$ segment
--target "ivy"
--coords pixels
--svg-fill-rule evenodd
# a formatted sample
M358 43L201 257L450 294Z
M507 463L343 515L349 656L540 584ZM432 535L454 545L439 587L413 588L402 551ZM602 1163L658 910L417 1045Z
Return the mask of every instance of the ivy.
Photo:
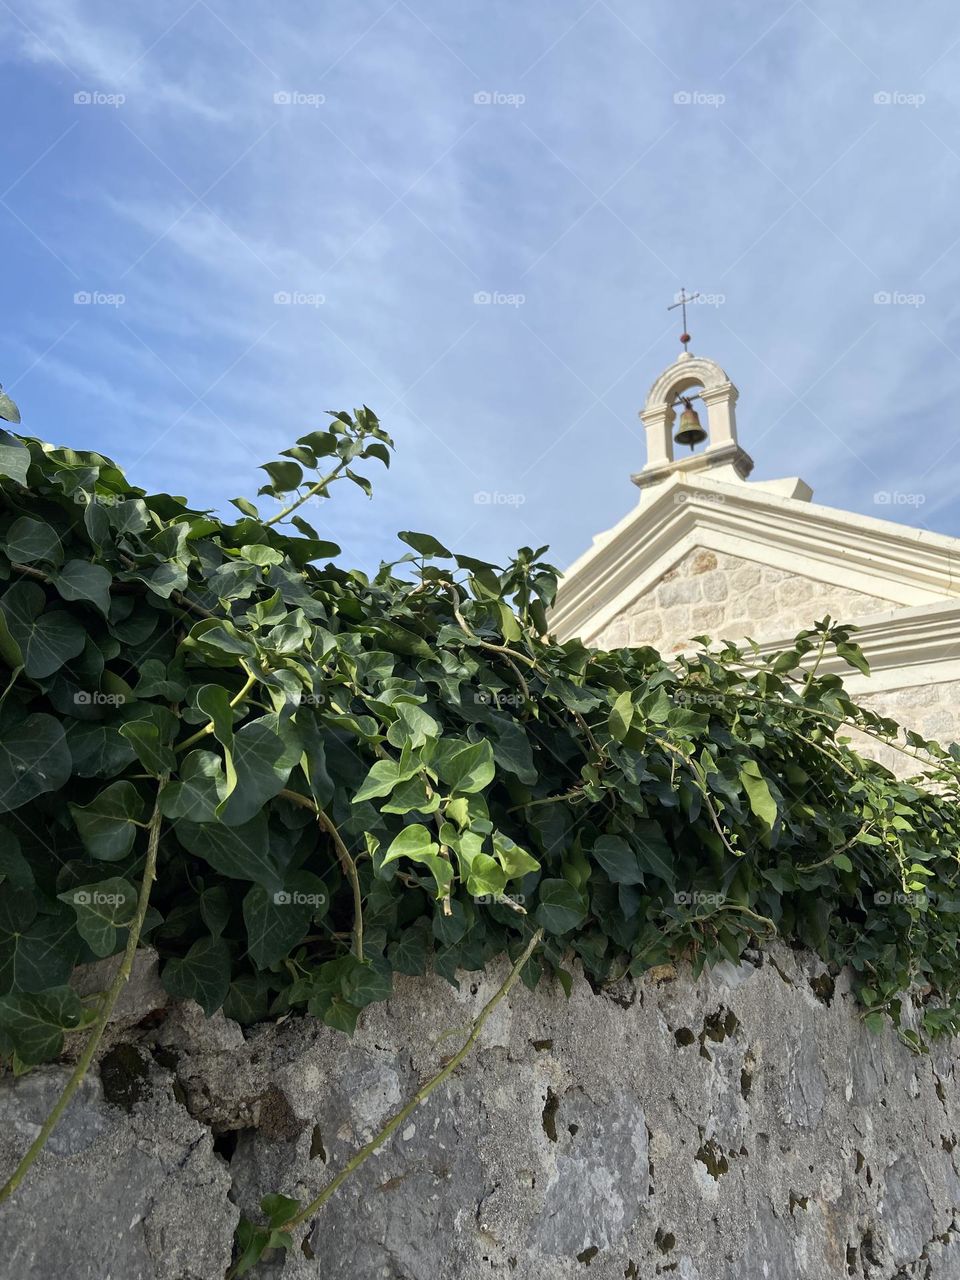
M903 992L921 996L928 1035L960 1028L959 942L960 749L940 747L855 704L821 658L833 651L857 671L867 669L852 628L823 618L772 659L722 640L669 662L649 647L605 652L548 636L557 575L533 547L500 566L450 551L427 533L403 532L396 560L369 574L343 567L310 522L337 482L370 489L368 469L389 464L392 443L371 410L338 413L267 466L259 497L278 509L270 516L242 497L227 518L133 486L110 460L5 432L0 437L0 1057L17 1072L58 1054L64 1037L91 1024L64 990L73 966L149 943L158 952L166 990L246 1022L304 1011L349 1032L366 1004L388 997L394 973L455 975L522 950L539 929L544 943L522 980L553 973L566 985L574 956L595 985L684 957L698 967L730 959L774 933L853 969L866 1018L899 1017ZM906 782L851 748L853 729L895 746L912 758L917 777ZM94 1011L98 1028L109 1013L107 992Z

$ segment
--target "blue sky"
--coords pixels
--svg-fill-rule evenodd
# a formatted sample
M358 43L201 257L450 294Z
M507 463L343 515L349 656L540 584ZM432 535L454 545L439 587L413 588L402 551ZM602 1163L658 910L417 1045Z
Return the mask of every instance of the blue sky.
M323 410L369 403L395 437L399 454L371 504L351 490L311 516L356 564L394 555L396 529L427 529L467 553L500 560L521 543L550 543L554 562L566 565L638 500L628 476L645 461L638 412L649 386L678 350L678 313L665 310L681 284L715 298L690 310L693 351L718 360L740 388L740 441L755 458L757 478L802 474L821 502L960 534L960 218L960 9L945 0L846 6L815 0L671 4L614 0L452 4L447 0L356 0L350 5L173 0L121 5L93 0L2 0L0 14L4 130L0 214L4 271L0 379L21 406L25 430L58 443L109 452L137 483L215 507L258 486L256 466L323 421Z

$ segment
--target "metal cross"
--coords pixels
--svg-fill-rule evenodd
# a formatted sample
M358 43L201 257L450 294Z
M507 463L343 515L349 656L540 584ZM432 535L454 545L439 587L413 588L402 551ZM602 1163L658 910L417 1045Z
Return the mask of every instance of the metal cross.
M672 310L679 306L682 308L683 332L681 336L681 341L686 352L690 340L690 336L687 331L686 308L686 304L696 299L700 296L699 291L691 295L687 295L684 288L682 287L677 301L666 308Z

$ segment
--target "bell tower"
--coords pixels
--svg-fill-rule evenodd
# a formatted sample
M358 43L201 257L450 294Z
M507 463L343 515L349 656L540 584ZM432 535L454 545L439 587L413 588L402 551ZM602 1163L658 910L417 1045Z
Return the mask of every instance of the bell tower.
M718 479L745 480L753 468L753 461L738 443L735 407L738 399L738 390L721 367L711 360L695 356L685 348L674 363L661 374L654 384L639 415L646 433L647 461L641 471L632 477L634 483L643 488L657 484L676 472L699 472L710 470ZM698 402L705 408L707 421L704 431L694 405ZM683 409L679 430L675 438L673 429L679 407ZM707 443L701 452L692 452L694 446L705 439ZM690 444L691 453L683 456L682 445Z

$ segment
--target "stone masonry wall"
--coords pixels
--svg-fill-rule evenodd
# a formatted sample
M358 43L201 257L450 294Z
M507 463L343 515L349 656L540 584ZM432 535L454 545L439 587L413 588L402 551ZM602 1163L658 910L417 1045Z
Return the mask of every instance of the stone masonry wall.
M776 946L736 967L726 964L698 978L666 966L599 996L579 977L568 1002L554 984L532 993L519 986L491 1018L473 1055L317 1215L304 1247L262 1263L253 1275L288 1280L833 1280L956 1280L960 1279L959 1048L951 1041L915 1057L889 1028L877 1036L863 1028L845 974L831 975L810 955ZM0 1278L10 1280L219 1280L228 1265L235 1219L271 1190L310 1198L450 1054L504 974L464 975L458 992L438 978L399 980L391 1002L366 1010L353 1041L307 1018L247 1030L186 1003L129 1023L163 998L142 973L122 1030L15 1200L0 1208ZM65 1067L45 1067L18 1080L0 1079L0 1172L9 1172L63 1082Z
M736 640L748 635L758 640L789 637L826 613L844 620L894 607L896 603L726 554L696 548L676 564L648 591L589 641L603 648L650 644L667 654L689 647L690 637L701 634Z

